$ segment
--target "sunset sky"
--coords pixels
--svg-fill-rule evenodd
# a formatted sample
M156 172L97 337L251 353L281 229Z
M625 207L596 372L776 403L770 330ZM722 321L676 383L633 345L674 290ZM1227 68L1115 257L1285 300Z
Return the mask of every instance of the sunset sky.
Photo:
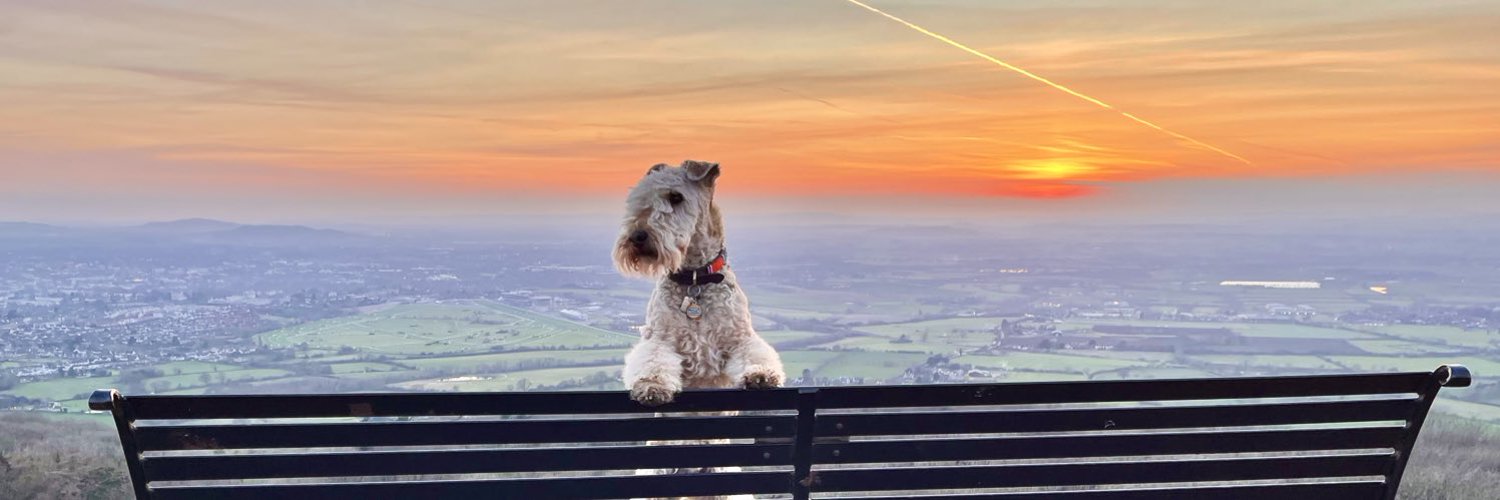
M341 220L399 215L492 214L613 209L650 164L690 158L719 161L725 170L721 195L750 211L792 207L826 210L893 209L888 200L939 200L933 210L991 209L1010 214L1082 212L1169 213L1254 210L1283 205L1302 210L1434 207L1500 213L1500 2L1370 1L1312 2L865 0L872 6L1161 126L1246 159L1248 163L1199 147L996 65L843 0L645 1L154 1L0 0L0 220L119 220L205 216L251 220Z

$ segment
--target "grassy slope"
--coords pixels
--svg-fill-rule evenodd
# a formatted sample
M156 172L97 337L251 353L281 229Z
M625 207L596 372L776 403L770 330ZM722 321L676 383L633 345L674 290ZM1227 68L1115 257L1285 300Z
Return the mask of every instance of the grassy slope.
M0 468L0 498L15 499L91 498L131 498L130 487L117 435L109 419L92 416L70 416L0 411L0 457L4 457L5 466Z
M1495 498L1495 493L1500 490L1500 426L1440 415L1434 415L1424 424L1397 497L1406 500L1435 500Z

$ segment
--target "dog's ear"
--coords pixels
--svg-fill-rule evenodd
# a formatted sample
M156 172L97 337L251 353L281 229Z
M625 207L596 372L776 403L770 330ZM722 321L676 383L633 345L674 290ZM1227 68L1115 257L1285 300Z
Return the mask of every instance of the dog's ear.
M656 172L668 167L668 165L663 163L658 163L658 164L651 166L646 175Z
M690 160L685 160L682 166L686 169L690 179L698 182L706 187L713 187L717 178L720 173L720 167L718 163Z

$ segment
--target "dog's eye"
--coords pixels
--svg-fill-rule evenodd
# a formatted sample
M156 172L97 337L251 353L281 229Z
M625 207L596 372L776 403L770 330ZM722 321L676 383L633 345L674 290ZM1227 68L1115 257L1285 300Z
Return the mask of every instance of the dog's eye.
M678 205L684 201L684 198L682 194L674 191L669 193L666 197L670 204L674 205Z

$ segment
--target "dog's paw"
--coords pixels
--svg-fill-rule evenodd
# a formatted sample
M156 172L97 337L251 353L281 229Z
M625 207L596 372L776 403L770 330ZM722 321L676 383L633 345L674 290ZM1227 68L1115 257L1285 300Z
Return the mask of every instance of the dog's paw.
M675 399L676 392L662 384L650 381L642 380L637 382L631 387L630 394L631 399L645 406L660 406L671 402Z
M754 367L745 373L741 381L744 388L749 389L770 389L782 386L783 382L783 376L779 372L765 368L759 367Z

